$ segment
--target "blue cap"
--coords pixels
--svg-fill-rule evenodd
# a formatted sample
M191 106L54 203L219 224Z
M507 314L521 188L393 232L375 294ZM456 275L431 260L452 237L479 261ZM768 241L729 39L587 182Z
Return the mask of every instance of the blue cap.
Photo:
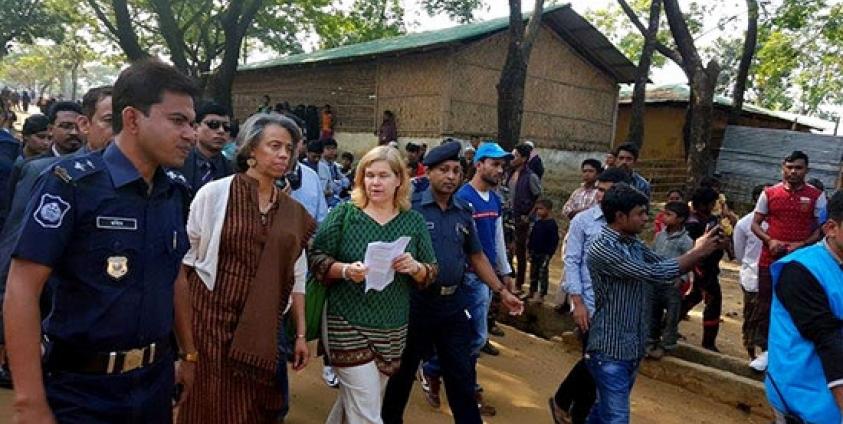
M505 159L509 160L513 158L512 154L503 150L497 143L491 142L487 142L480 145L477 150L474 157L474 162L475 164L482 160L487 158L500 159Z

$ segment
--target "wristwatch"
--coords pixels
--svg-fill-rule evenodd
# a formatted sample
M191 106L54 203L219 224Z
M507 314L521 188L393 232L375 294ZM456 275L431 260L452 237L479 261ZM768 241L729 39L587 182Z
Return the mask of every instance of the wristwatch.
M196 363L198 360L199 355L198 351L194 351L194 352L183 353L179 353L179 359L180 359L186 362Z

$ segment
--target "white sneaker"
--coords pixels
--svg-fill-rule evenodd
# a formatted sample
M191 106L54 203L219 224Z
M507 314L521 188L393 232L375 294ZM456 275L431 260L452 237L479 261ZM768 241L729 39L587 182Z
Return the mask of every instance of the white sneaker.
M416 378L419 382L424 392L430 392L430 384L427 378L424 373L423 368L423 362L420 362L416 374Z
M756 371L761 372L765 372L768 364L768 353L766 351L762 352L762 353L749 363L749 366Z
M339 382L338 377L335 373L332 367L328 366L324 366L323 369L322 376L325 384L332 388L336 388L339 386Z

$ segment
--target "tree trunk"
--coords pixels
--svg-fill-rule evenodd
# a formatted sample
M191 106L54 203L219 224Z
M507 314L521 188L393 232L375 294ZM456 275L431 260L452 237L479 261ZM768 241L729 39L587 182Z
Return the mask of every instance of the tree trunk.
M712 59L708 64L704 66L677 0L664 0L665 13L678 50L682 58L682 67L688 79L692 94L689 99L688 146L687 156L688 176L686 182L686 192L690 192L697 187L700 180L713 172L717 152L711 147L711 129L713 122L715 86L720 71L720 67L716 60Z
M522 123L524 87L526 80L526 66L519 51L515 50L509 53L497 87L498 95L498 143L507 151L512 149L518 143Z
M633 143L639 147L643 146L644 136L644 125L646 97L646 86L652 61L652 56L657 44L657 38L661 9L661 0L652 0L651 3L649 21L644 45L636 72L636 78L633 92L631 108L631 115L627 140Z
M180 71L186 75L191 75L192 73L185 54L183 31L179 28L169 0L152 0L151 4L158 18L157 20L161 34L164 39L170 53L170 57L175 67Z
M109 17L103 10L97 0L86 0L94 11L100 21L117 39L118 43L130 62L134 62L149 57L149 54L141 48L136 34L134 30L131 17L128 8L127 0L111 0L111 4L114 12L115 23L112 23Z
M713 173L717 152L713 150L711 143L712 128L714 113L714 96L719 68L710 64L708 68L699 70L693 74L691 81L692 94L689 99L689 105L690 109L688 127L688 147L687 164L688 174L686 182L686 192L690 193L698 187L702 178Z
M231 91L236 73L240 51L244 37L255 16L262 5L263 0L253 0L249 2L232 2L220 21L224 30L225 42L222 61L216 71L208 80L205 90L206 95L229 110L234 118L234 112L232 106Z
M538 35L542 19L544 0L535 0L534 10L525 30L520 5L521 0L509 0L510 11L509 44L506 58L497 87L498 95L497 111L498 115L498 143L506 150L510 150L519 142L523 116L523 104L529 59L533 44Z
M758 5L757 0L746 0L748 17L747 30L743 46L743 50L733 91L733 103L728 122L731 125L736 125L739 121L742 112L747 81L750 69L756 48L758 32Z
M75 101L77 100L78 78L78 69L80 65L80 62L75 62L71 69L71 100Z

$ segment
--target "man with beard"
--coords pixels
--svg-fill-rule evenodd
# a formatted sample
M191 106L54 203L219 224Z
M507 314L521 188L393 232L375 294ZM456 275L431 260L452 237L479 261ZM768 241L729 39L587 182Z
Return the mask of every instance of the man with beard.
M536 202L540 195L542 190L540 178L528 167L528 160L533 149L529 144L523 143L515 147L511 164L512 169L506 181L506 185L509 189L509 204L512 210L515 225L514 240L514 254L517 259L516 288L516 293L520 295L526 279L527 261L527 244L529 236L531 214Z
M16 166L9 181L7 197L3 199L0 210L8 212L8 224L16 230L21 222L23 213L38 178L43 171L65 154L56 155L65 149L61 146L82 145L72 154L81 155L103 149L112 136L111 121L111 86L103 86L90 89L84 96L82 106L69 102L56 103L55 107L64 107L62 103L69 103L68 110L57 111L55 119L60 125L47 124L47 129L60 138L58 147L54 139L48 149L41 154L32 157ZM0 262L6 261L5 266L0 266L0 286L5 284L5 274L8 264L8 255L11 251L0 251ZM74 128L70 129L69 116L75 116ZM12 234L4 230L0 236L0 240L6 241L5 236ZM0 229L6 228L7 223L0 223ZM12 250L13 244L6 247Z
M477 170L473 179L458 190L455 197L470 204L473 208L473 217L479 239L484 253L498 275L502 276L507 289L511 290L513 283L510 275L512 270L507 260L503 233L502 200L494 190L500 183L504 170L504 163L513 157L496 143L488 141L477 150L474 161ZM488 314L492 296L489 289L477 274L477 269L471 267L466 275L461 290L466 302L466 311L471 316L472 336L469 342L471 355L475 363L488 338ZM423 366L420 378L428 403L435 407L439 406L440 370L438 358L434 357ZM481 415L495 415L495 408L482 404L481 392L478 387L477 398L481 408Z
M79 103L68 101L61 101L53 104L49 111L48 116L50 122L49 127L52 142L50 152L45 154L55 157L59 157L73 153L80 149L84 144L81 135L78 123L78 117L84 114Z
M9 357L15 385L14 420L21 422L171 422L174 382L183 385L182 399L190 393L197 357L190 329L190 305L187 284L180 262L189 245L183 221L189 187L165 174L163 167L181 167L195 138L193 98L199 93L190 79L155 59L137 62L122 72L114 86L113 109L115 140L104 151L61 159L45 173L28 207L10 268L4 309ZM51 286L52 313L42 322L39 301L48 278ZM176 352L183 352L177 379L173 366ZM178 346L171 342L174 329Z
M433 353L434 349L438 356L454 420L459 423L481 423L480 412L475 397L476 370L472 358L472 321L479 318L466 313L468 299L462 296L467 266L474 270L477 277L493 291L502 295L504 305L514 314L520 313L524 306L500 281L483 250L472 215L473 209L469 203L453 195L462 180L462 166L460 160L461 145L457 143L446 143L432 150L424 160L430 184L428 190L413 195L413 208L424 216L434 244L440 271L435 282L429 286L412 292L407 345L402 356L400 370L388 380L382 411L384 424L403 423L403 413L412 388L414 373L420 361Z
M195 193L208 182L234 174L233 164L222 155L222 150L227 141L230 128L230 119L228 109L216 103L210 102L199 106L196 110L196 143L180 170Z
M651 192L650 183L644 178L636 172L634 168L639 156L639 149L634 143L624 143L617 147L614 153L615 159L614 166L619 167L627 172L630 178L629 185L643 193L649 200Z
M770 312L773 295L773 288L770 270L771 264L780 258L802 247L811 245L820 240L822 234L819 219L827 204L827 198L823 192L805 182L810 158L803 152L795 150L783 160L782 167L783 181L764 190L758 200L751 228L753 233L764 243L758 265L758 303L751 319L756 330L754 343L764 351L749 365L758 371L765 371L767 364L767 348ZM768 225L766 229L761 226L765 221Z

